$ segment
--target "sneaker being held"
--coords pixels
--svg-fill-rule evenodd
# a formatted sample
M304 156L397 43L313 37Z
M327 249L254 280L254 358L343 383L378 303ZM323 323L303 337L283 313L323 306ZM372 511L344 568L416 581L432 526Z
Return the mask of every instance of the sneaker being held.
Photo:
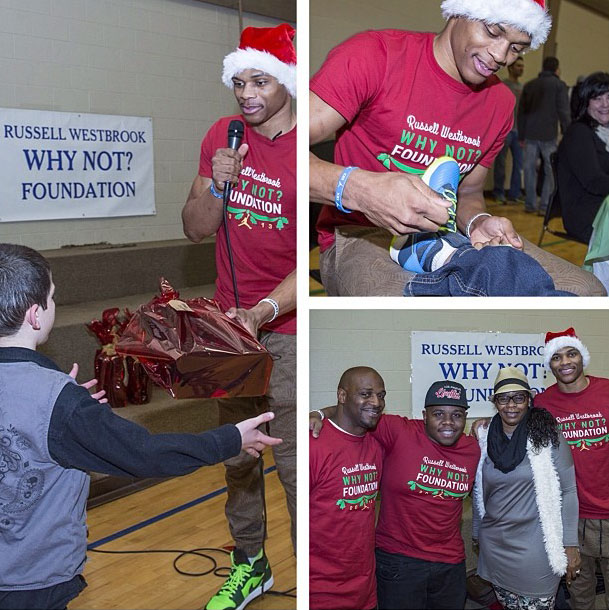
M273 586L274 582L269 563L262 549L250 562L245 552L237 548L231 553L231 571L225 583L209 601L204 610L242 610L254 599L258 597Z
M390 255L393 260L406 270L416 273L425 273L434 271L447 263L458 247L470 241L457 231L456 217L457 192L460 173L458 163L451 157L444 156L436 159L426 170L422 176L423 182L453 204L449 209L449 221L436 232L418 233L393 237L390 247Z
M424 183L444 198L452 203L451 207L448 209L449 219L445 225L439 229L439 233L453 232L457 232L456 219L457 191L459 183L460 173L458 163L452 158L445 155L434 160L426 170L421 177Z

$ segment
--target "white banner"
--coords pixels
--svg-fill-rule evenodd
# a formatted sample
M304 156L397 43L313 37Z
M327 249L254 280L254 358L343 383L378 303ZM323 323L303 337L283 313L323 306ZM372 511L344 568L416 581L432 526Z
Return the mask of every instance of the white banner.
M466 394L469 405L468 417L482 417L491 416L496 413L494 406L490 401L494 381L500 368L507 366L517 367L527 376L531 388L541 393L545 388L544 380L547 373L543 365L544 334L516 334L496 332L447 332L413 331L411 337L412 391L413 417L420 418L423 409L426 392L433 382L441 380L457 381L466 388Z
M155 213L152 118L12 109L0 109L0 222L58 219L151 215Z

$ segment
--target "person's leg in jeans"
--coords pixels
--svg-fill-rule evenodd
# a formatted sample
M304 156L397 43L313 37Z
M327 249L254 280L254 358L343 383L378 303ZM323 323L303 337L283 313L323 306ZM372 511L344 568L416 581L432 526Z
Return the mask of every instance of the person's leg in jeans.
M338 296L336 284L336 272L335 268L336 258L336 245L334 244L323 252L320 252L320 274L324 288L328 296Z
M551 163L551 156L557 149L556 141L540 142L540 150L544 167L544 177L540 201L539 212L544 214L554 187L554 180Z
M378 608L384 610L420 610L427 608L427 590L430 572L429 567L429 562L400 555L389 553L377 548L376 553L376 571Z
M537 208L537 201L536 188L537 174L536 163L538 155L538 141L532 140L526 140L524 154L524 176L526 196L525 199L525 211L531 212L535 212Z
M244 551L248 557L256 556L262 545L264 527L263 523L262 486L259 460L243 451L240 454L224 462L227 487L227 498L225 509L230 531L236 547ZM219 408L219 425L234 424L257 415L261 412L264 402L259 398L231 398L218 400Z
M603 557L600 561L600 566L604 581L605 595L605 606L609 609L609 558Z
M512 130L508 136L509 142L509 147L512 154L512 168L510 186L507 197L511 200L518 200L522 194L522 178L523 156L523 150L518 138L518 134L516 130Z
M510 132L507 137L503 147L495 159L494 163L493 174L494 178L493 197L497 200L503 202L505 201L505 192L504 188L505 176L505 170L506 158L509 147L509 140L512 132Z
M595 606L596 590L596 561L594 557L581 554L581 572L572 582L568 588L570 595L570 603L573 610L593 610Z
M269 427L271 436L281 438L283 442L279 445L272 448L279 478L283 486L286 496L287 506L291 521L291 536L294 552L296 552L296 336L272 332L263 332L260 337L260 341L268 350L273 358L273 369L267 396L269 409L275 413L275 418L269 423Z
M436 563L431 563L431 576L428 588L428 603L427 608L438 610L455 610L464 608L467 593L466 586L466 574L465 561L458 564Z
M239 456L225 462L228 493L226 512L230 528L236 547L231 556L231 571L225 583L209 601L205 607L214 610L225 610L243 606L273 586L273 576L263 548L265 533L263 489L264 485L262 458L257 459L242 451ZM220 401L220 423L235 423L271 408L276 416L269 424L270 434L283 439L280 450L274 452L278 473L287 495L288 508L292 522L292 541L295 546L295 500L296 493L295 414L295 336L263 331L259 337L273 358L273 368L266 396L255 399L230 400Z

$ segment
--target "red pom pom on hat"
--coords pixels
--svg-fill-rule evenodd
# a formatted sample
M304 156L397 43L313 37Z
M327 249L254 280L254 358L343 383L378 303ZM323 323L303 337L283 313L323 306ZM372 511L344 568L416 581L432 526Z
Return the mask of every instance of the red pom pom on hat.
M584 367L587 367L590 361L590 355L588 350L577 336L572 326L564 331L556 333L548 332L545 337L544 362L545 367L549 369L549 364L552 357L558 350L567 347L574 347L581 353Z
M225 85L232 89L233 85L232 78L244 70L249 69L259 69L276 78L280 84L284 85L292 97L296 98L296 52L292 41L296 30L286 22L272 28L248 27L243 30L238 48L224 58L222 80Z

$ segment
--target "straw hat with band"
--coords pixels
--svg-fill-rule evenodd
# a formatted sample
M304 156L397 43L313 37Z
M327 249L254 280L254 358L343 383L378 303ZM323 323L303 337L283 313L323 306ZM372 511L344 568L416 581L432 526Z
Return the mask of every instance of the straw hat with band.
M500 369L495 380L493 392L493 398L498 394L510 392L526 391L533 397L533 392L531 389L527 378L521 370L515 367L505 367Z

